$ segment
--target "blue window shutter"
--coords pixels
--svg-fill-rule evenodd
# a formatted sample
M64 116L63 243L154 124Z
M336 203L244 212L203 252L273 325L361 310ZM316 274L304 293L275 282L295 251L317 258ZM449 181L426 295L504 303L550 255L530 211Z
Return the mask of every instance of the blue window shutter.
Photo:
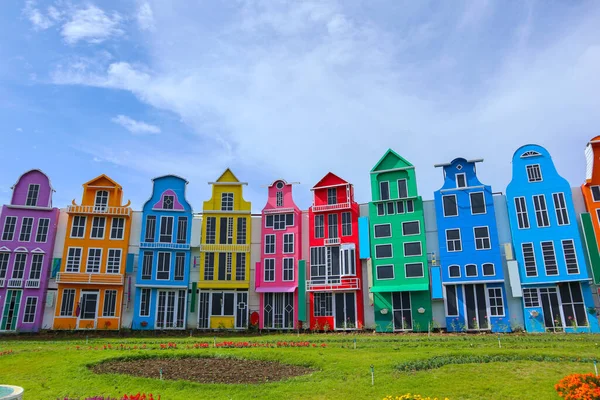
M51 278L56 278L57 273L60 271L60 268L62 260L61 258L54 258L53 261L51 271Z
M128 254L127 253L126 269L126 273L130 274L133 273L134 267L134 254L130 254L132 253Z

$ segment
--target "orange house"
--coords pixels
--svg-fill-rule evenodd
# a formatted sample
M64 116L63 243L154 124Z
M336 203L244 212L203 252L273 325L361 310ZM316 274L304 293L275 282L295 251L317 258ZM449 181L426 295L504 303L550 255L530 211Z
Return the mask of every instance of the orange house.
M587 145L585 150L586 162L586 181L581 187L587 212L581 215L582 227L589 260L593 275L595 284L600 284L600 242L598 241L600 238L600 136L595 136Z
M53 329L99 329L118 330L120 326L124 287L124 280L132 213L129 203L122 205L122 187L104 174L82 185L84 189L81 205L77 205L74 200L67 210L68 216L67 229L60 271L57 275L58 292Z

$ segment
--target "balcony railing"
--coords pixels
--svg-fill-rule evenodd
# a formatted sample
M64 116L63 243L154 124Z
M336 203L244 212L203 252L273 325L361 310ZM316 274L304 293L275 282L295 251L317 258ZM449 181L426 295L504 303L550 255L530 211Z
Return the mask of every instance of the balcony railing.
M4 287L5 279L3 278L4 279L0 279L0 288L3 288Z
M292 213L296 210L293 208L287 207L289 208L277 208L267 209L262 212L265 214L275 214Z
M190 245L188 242L187 244L175 243L153 242L141 242L140 244L140 248L145 249L171 249L188 250L190 249Z
M26 288L35 289L39 288L40 286L40 280L38 279L30 279L26 281L25 286Z
M21 288L23 284L23 279L9 279L8 282L8 288Z
M115 285L122 285L124 281L123 275L119 274L111 274L89 273L58 273L56 277L56 282L59 283L86 284Z
M344 203L331 204L323 205L313 205L312 207L312 211L315 212L323 212L337 210L348 209L352 206L350 202L346 202Z
M235 253L250 252L250 245L242 244L200 244L200 252L228 252Z
M335 291L352 290L356 290L360 289L360 278L343 278L328 278L330 279L319 278L308 280L306 283L306 291Z
M324 240L324 244L327 245L337 245L341 243L341 239L339 237L337 238L327 238Z
M120 207L98 206L89 206L73 205L69 205L67 211L68 213L75 214L105 214L109 215L130 216L132 211L130 207Z

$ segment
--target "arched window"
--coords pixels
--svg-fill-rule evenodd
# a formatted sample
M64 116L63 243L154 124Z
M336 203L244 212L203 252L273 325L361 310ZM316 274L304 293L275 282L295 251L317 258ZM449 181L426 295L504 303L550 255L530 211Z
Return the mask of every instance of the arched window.
M537 156L541 156L541 154L540 153L536 151L531 151L531 150L523 153L520 157L523 158L533 157Z
M491 276L495 275L495 268L494 264L490 263L484 263L482 266L484 276Z
M457 278L461 276L460 271L460 266L456 265L452 265L450 266L449 267L449 277L453 278Z
M466 272L466 276L469 277L475 277L478 275L477 272L477 266L474 264L468 264L465 266Z
M97 212L106 212L108 208L108 206L109 192L104 190L100 190L96 192L94 207L95 207L94 211Z

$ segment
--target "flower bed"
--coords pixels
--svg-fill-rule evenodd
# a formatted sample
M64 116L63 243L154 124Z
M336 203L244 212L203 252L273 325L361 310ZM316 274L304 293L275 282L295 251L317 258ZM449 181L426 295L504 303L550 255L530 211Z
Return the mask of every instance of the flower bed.
M590 373L588 374L572 374L565 377L555 385L555 389L560 397L566 400L593 400L600 399L600 377Z
M147 393L139 393L135 394L125 394L119 398L115 398L110 396L104 397L106 396L97 396L81 398L76 398L66 397L62 399L56 399L59 400L160 400L160 395L155 396L151 393L145 394Z
M310 347L317 348L326 348L328 344L324 343L317 344L306 341L302 341L254 342L242 342L225 341L221 342L201 342L185 345L186 349L226 348L306 348ZM126 344L114 345L108 344L97 346L79 346L67 347L67 350L75 350L79 351L84 350L93 351L116 350L122 351L141 350L176 350L183 347L172 341L167 343L132 345L124 345Z
M424 397L418 394L413 394L407 393L407 394L395 396L395 397L390 395L386 396L383 400L449 400L447 397L443 399L437 397L433 398L428 396L429 397Z

